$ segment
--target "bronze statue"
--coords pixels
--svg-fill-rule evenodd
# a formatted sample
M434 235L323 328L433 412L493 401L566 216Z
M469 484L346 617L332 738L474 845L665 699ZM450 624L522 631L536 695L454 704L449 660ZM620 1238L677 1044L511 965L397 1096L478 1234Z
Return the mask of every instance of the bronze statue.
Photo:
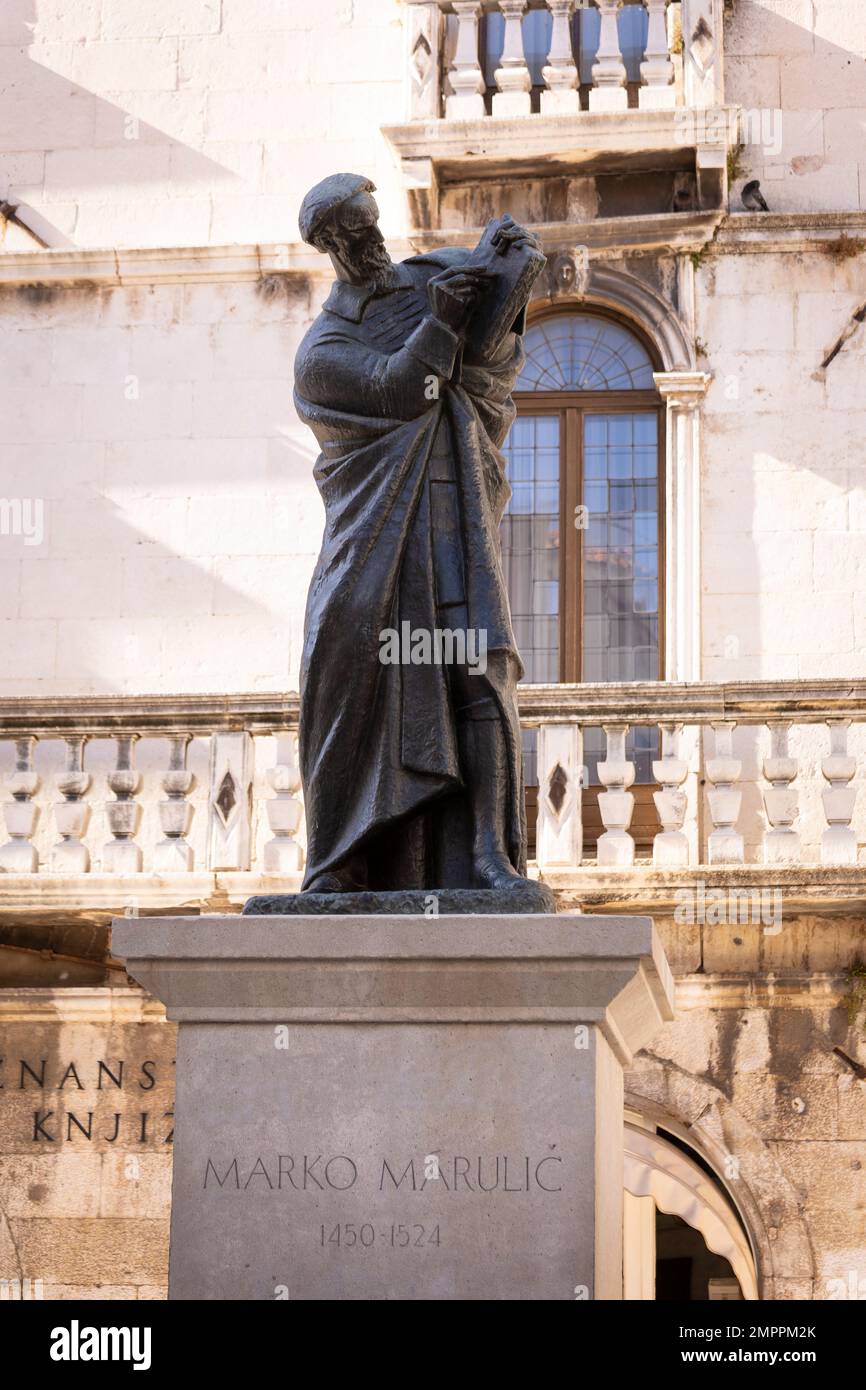
M500 558L499 524L509 493L500 449L515 414L510 394L521 364L525 302L545 261L533 236L507 216L491 223L476 249L448 248L393 263L384 247L371 181L361 176L337 173L319 184L305 197L299 218L302 238L330 256L338 278L296 355L295 405L322 449L314 473L327 512L322 548L308 594L301 685L300 754L309 835L304 893L346 893L366 890L527 888L521 737L514 690L523 670L514 640Z

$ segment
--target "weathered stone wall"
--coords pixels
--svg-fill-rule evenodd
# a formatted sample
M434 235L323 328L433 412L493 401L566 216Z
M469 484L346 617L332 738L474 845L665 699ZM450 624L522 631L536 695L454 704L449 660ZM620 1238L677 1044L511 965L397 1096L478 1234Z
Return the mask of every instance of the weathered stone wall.
M848 972L862 953L862 915L838 909L819 914L785 910L780 931L755 919L738 920L735 908L716 921L710 911L689 922L657 911L656 918L677 983L677 1020L665 1026L625 1079L628 1097L659 1123L679 1122L725 1178L743 1213L757 1256L763 1298L866 1299L866 1084L834 1049L839 1047L854 1064L866 1064L866 1016Z
M858 1044L846 1043L847 1026L844 1011L832 1004L819 1005L805 996L790 1003L748 1002L749 989L732 988L726 1006L683 1013L677 1023L668 1025L650 1055L641 1058L627 1081L629 1092L662 1126L671 1114L690 1127L697 1146L712 1154L745 1209L749 1230L757 1246L764 1298L866 1299L866 1088L831 1050L835 1045L866 1057L861 1033Z
M772 212L858 211L866 208L866 151L862 137L866 103L866 31L861 0L735 0L725 25L725 95L727 103L740 106L748 113L742 132L743 146L735 187L739 190L744 181L757 177Z
M165 1023L163 1013L136 990L60 990L0 990L0 1296L8 1297L14 1280L40 1281L43 1298L161 1299L166 1293L174 1087L174 1028Z
M866 331L853 319L864 303L863 271L866 245L856 231L832 233L821 244L781 228L768 231L760 249L726 228L697 270L696 328L701 368L713 375L702 409L703 456L701 513L702 619L702 674L707 679L852 677L864 674L866 657L866 491L861 460L866 426ZM800 833L808 854L815 858L823 827L820 760L830 751L827 730L802 725L791 730L790 748L799 765ZM741 727L735 731L735 755L742 759L743 821L748 859L760 859L761 763L771 744L768 730ZM852 728L850 749L860 759L866 747L863 728ZM821 366L840 339L851 333L828 366Z
M862 601L866 572L866 494L861 463L866 414L862 385L866 368L866 331L861 327L824 371L821 363L863 303L866 242L855 256L836 235L819 248L785 250L778 232L768 231L765 250L723 242L699 265L696 310L702 368L714 376L703 405L704 459L702 498L703 669L706 679L861 675L866 669L866 621Z

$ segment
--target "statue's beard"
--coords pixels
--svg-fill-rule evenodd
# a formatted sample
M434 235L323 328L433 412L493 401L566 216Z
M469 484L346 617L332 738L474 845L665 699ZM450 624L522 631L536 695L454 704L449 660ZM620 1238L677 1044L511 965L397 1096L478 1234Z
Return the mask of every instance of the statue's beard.
M384 245L380 241L364 247L355 247L352 259L354 270L363 281L378 288L385 286L390 282L393 272L393 263Z

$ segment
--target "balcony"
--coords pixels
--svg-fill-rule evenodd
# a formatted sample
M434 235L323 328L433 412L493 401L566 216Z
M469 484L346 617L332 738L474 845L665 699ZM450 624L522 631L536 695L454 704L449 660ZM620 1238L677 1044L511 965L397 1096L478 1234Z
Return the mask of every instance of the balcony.
M383 129L401 159L406 183L421 227L435 223L439 191L449 184L496 177L616 174L670 170L695 179L695 207L709 211L722 205L726 186L727 152L736 141L737 114L723 105L722 0L649 0L626 4L619 0L411 0L407 8L409 123Z
M866 819L857 813L858 759L866 748L866 680L720 684L648 683L527 686L519 694L524 728L535 731L538 782L533 873L543 873L563 907L600 911L645 910L670 920L684 891L729 894L782 893L786 910L808 916L861 915L866 905L866 869L859 864ZM297 890L303 869L303 809L296 755L296 695L0 699L0 763L7 841L0 846L0 951L5 973L31 984L63 977L86 985L104 976L111 916L238 910L252 892ZM636 764L628 752L630 730L657 728L657 754L647 766L653 785L635 789ZM582 738L587 728L603 729L607 753L597 765L597 787L587 789ZM648 830L633 826L636 789L649 807ZM595 845L583 845L586 806L599 823Z

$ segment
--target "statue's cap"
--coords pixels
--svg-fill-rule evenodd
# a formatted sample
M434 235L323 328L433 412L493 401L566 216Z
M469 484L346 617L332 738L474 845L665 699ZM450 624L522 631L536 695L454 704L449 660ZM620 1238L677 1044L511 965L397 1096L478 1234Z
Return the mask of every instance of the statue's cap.
M335 207L361 191L370 192L376 187L371 180L363 176L349 173L338 173L329 176L318 183L304 197L299 214L299 228L302 239L309 244L316 245L316 234Z

